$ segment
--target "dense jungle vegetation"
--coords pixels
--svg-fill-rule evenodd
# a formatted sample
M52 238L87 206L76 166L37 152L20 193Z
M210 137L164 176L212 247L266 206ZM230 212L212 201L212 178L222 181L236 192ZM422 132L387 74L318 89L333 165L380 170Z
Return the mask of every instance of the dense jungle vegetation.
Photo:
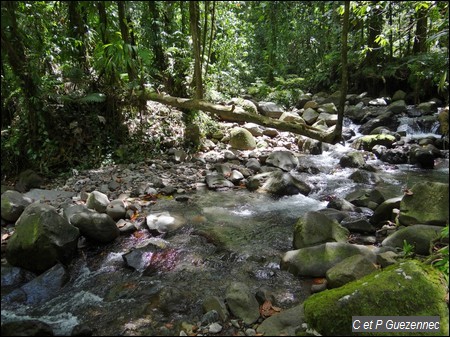
M94 167L106 162L120 163L149 157L177 144L163 142L172 129L169 124L163 133L151 134L145 131L153 121L141 118L148 113L145 92L152 91L178 97L197 98L217 103L250 94L254 99L274 101L288 108L294 106L302 93L325 91L331 93L340 89L342 64L341 47L345 2L348 6L348 92L359 93L366 91L374 97L393 94L399 88L409 93L408 105L436 96L448 102L448 1L436 1L155 1L1 1L1 133L2 179L8 178L29 167L48 175L74 168ZM197 112L185 113L185 124L198 123L203 134L213 123L212 118ZM129 128L128 122L134 119L142 120L133 131Z

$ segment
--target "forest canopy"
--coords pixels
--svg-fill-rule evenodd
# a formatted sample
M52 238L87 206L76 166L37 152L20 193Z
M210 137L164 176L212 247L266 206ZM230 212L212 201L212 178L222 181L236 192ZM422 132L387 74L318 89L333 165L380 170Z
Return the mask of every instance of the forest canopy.
M1 1L1 38L2 178L16 174L25 168L33 168L48 174L76 167L92 167L108 160L118 162L126 160L117 150L122 143L133 144L137 154L161 151L160 143L142 133L130 134L126 121L141 117L147 113L148 92L184 98L194 98L216 103L247 95L257 100L274 101L288 108L294 106L303 93L324 91L332 93L340 89L342 65L341 52L344 6L341 1ZM366 92L373 96L388 96L400 89L410 93L409 104L436 96L448 102L448 1L350 1L349 5L348 50L348 90L355 93ZM200 116L193 111L185 114L186 124Z

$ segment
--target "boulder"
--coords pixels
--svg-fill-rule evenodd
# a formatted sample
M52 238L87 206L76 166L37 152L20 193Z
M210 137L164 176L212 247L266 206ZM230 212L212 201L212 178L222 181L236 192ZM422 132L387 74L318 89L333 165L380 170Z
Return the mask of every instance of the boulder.
M375 209L373 214L370 220L371 223L376 226L385 221L394 221L395 219L395 215L393 212L394 209L399 209L402 197L395 197L386 200L383 202Z
M6 258L9 263L14 266L18 266L37 273L41 273L55 265L57 262L68 263L73 258L76 253L79 232L78 228L73 226L57 212L55 208L49 205L37 203L33 203L27 207L16 222L15 231L8 241L6 252Z
M258 326L257 331L259 334L263 334L265 336L295 336L298 330L302 330L302 325L304 322L304 310L302 304L289 309L281 311L281 312L266 319Z
M96 241L105 243L110 242L117 238L121 234L117 226L115 221L108 215L104 213L98 213L94 211L88 209L88 210L79 212L74 214L71 218L71 223L79 229L81 234L87 238Z
M335 288L343 286L343 285L356 280L373 272L377 269L374 263L370 261L365 257L361 255L356 255L348 257L328 270L326 274L327 284L327 288Z
M297 276L316 277L324 277L329 269L346 258L355 255L363 255L373 262L377 261L376 260L375 250L365 246L339 242L329 242L320 245L293 250L286 252L281 261L281 269L287 270Z
M262 115L273 118L278 119L283 113L284 112L282 108L277 105L276 103L270 102L259 102L258 105L258 110Z
M294 233L293 248L298 249L328 242L346 242L349 235L349 231L343 227L336 221L331 219L322 213L316 212L307 212L305 216L299 219L294 227Z
M223 188L230 188L234 187L234 184L230 181L225 178L222 174L215 173L211 173L206 176L206 183L209 189L216 190L214 189Z
M106 194L103 193L98 191L94 191L89 194L86 204L87 208L95 210L100 213L106 213L106 211L107 207L110 202Z
M399 223L406 226L416 224L420 224L444 226L449 222L449 183L427 182L422 182L415 185L411 188L411 194L405 194L400 203L400 211L398 219Z
M331 336L342 336L361 335L361 333L352 332L352 316L436 316L440 317L440 330L433 335L449 335L448 305L445 301L447 288L440 275L439 271L416 260L412 260L402 263L393 265L338 288L312 295L304 303L305 320L308 326L322 335ZM392 332L388 335L404 335L404 332Z
M267 180L261 188L262 191L275 195L281 196L286 195L292 195L299 194L308 195L311 191L311 187L306 183L298 179L291 174L287 172L275 171L271 172Z
M230 140L229 142L232 148L240 150L252 150L256 148L256 142L252 134L247 130L243 128L234 128L231 132L230 136Z
M32 200L23 196L20 192L12 190L8 190L1 195L1 216L4 220L15 223L27 206L32 203Z
M289 171L296 168L298 164L298 159L295 155L295 154L289 151L275 151L270 154L266 160L266 164L274 166L280 168L285 171Z
M364 167L365 163L365 161L364 157L362 153L358 151L350 151L342 156L340 159L339 163L341 167L346 168L344 167L359 168Z
M239 319L243 320L245 324L250 325L257 321L260 315L259 310L259 304L255 297L251 292L249 288L245 283L239 282L234 282L226 289L225 299L231 313Z
M431 249L433 245L433 241L439 237L441 233L442 227L438 226L422 225L414 225L402 228L396 231L383 240L382 245L384 247L394 247L400 249L402 249L404 245L404 241L413 246L413 252L420 255L428 255L431 253Z
M356 149L359 150L371 151L374 146L379 145L385 146L387 148L391 148L393 144L396 140L395 136L387 134L369 134L371 135L366 135L359 138L354 141L351 146Z

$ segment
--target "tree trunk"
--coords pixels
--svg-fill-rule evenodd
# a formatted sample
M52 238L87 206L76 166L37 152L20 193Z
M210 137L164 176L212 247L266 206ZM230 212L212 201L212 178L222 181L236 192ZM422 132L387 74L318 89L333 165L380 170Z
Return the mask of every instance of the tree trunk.
M347 51L348 47L347 45L349 25L349 1L344 1L344 11L341 40L342 42L341 51L341 57L342 75L341 90L339 103L338 110L338 118L337 123L335 127L335 133L336 141L340 141L342 134L343 120L345 105L346 98L348 87L348 76Z
M195 98L199 99L203 99L203 85L202 81L201 58L201 43L200 39L199 18L199 5L198 1L189 1L190 22L191 34L193 43L194 59L194 78L195 94Z
M151 43L154 55L155 55L154 65L159 72L163 74L167 68L167 65L162 46L161 31L159 22L160 22L159 12L155 1L149 1L148 3L149 7L149 11L151 15L152 20L151 25Z
M267 79L269 84L273 84L275 79L275 75L274 71L277 67L276 65L277 59L276 55L277 49L278 32L277 28L278 12L278 6L276 1L270 1L268 7L268 13L270 29L269 30L268 55L268 70Z
M145 98L184 110L200 110L214 114L227 121L244 122L252 122L263 126L277 129L282 131L286 131L309 137L327 143L336 143L336 138L334 128L327 130L321 130L305 124L291 123L278 120L257 114L248 112L239 107L218 105L207 102L203 100L195 99L189 99L157 94L148 91Z
M78 1L69 1L68 5L69 27L69 35L76 40L81 41L81 44L76 44L76 48L78 52L78 55L73 55L75 56L75 60L86 73L88 68L86 56L85 35L85 27L83 19L80 10L81 10L80 5Z
M124 47L127 48L127 47L132 45L130 38L127 18L125 14L126 10L125 5L125 1L118 1L117 3L118 7L119 23L122 39L125 45ZM127 63L127 69L129 80L130 82L134 80L136 77L135 69L129 64L132 62L128 62ZM131 60L133 56L131 52L125 56Z
M103 45L107 44L108 43L107 32L107 16L105 2L103 1L98 1L97 3L97 7L99 15L99 26L100 34Z
M186 29L187 23L186 25L187 20L187 16L185 8L185 1L179 1L180 10L181 16L181 32L183 37L187 35L187 27Z
M424 7L420 8L416 14L417 18L415 35L413 49L413 54L417 55L417 54L426 52L427 50L426 37L427 39L427 11Z
M207 78L209 64L210 64L212 45L214 35L215 19L215 9L216 3L217 2L213 1L212 11L211 22L211 26L209 42L208 52L205 69L205 78Z

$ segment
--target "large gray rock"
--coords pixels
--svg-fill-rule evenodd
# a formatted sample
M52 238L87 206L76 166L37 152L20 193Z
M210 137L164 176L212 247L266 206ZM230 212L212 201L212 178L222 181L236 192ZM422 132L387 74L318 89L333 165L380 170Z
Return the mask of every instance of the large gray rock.
M394 221L395 219L395 215L393 212L394 209L399 209L402 197L395 197L386 200L383 202L375 209L373 214L370 220L371 223L376 226L385 221Z
M258 110L256 104L250 100L242 98L232 98L227 104L227 105L231 105L233 104L241 107L247 112L257 114L258 112Z
M234 282L226 289L225 299L227 303L231 313L238 318L243 320L245 324L252 324L257 321L260 315L259 310L259 304L255 297L251 292L249 288L245 283L239 282Z
M271 194L277 195L279 196L300 194L307 195L311 192L311 187L306 183L298 179L289 173L280 171L273 171L269 176L267 180L261 188L261 190Z
M376 262L376 257L375 250L365 246L339 242L330 242L319 245L286 252L281 261L281 267L283 270L287 270L297 276L318 277L324 277L329 269L346 258L355 255L363 255L373 262Z
M117 220L125 218L126 213L126 209L124 201L119 199L118 199L111 201L108 205L106 209L106 214L108 214L113 220L117 221Z
M282 108L277 105L276 103L270 102L259 102L258 105L258 111L263 115L269 117L278 119L283 113L284 112Z
M302 115L303 120L309 125L310 125L314 124L317 120L319 115L319 113L315 111L315 110L311 108L306 108Z
M359 131L363 134L365 135L370 134L371 131L377 127L382 126L387 127L392 130L396 130L399 124L399 122L395 114L391 111L387 111L378 116L371 118L365 123L360 127Z
M106 243L112 241L120 235L120 232L117 226L115 221L108 215L104 213L99 213L90 210L86 210L75 214L71 218L71 223L79 229L81 234L87 238L92 240Z
M94 191L89 194L86 204L87 208L95 210L100 213L106 213L106 209L108 205L110 202L106 194L103 193L98 191Z
M257 332L266 336L295 336L298 330L302 330L302 325L304 322L304 310L302 304L289 309L281 311L281 312L266 319L257 327Z
M422 182L413 186L411 189L412 194L405 194L400 203L400 211L398 220L401 224L406 226L416 224L422 224L443 226L449 222L449 183L426 182Z
M316 212L307 212L305 216L299 219L294 227L294 236L293 245L295 249L298 249L328 242L346 242L350 233L347 229L339 225L337 221L331 219L322 213Z
M24 197L20 192L12 190L8 190L1 195L1 217L5 220L11 222L16 222L26 207L32 202L31 199Z
M365 161L364 157L362 153L358 151L352 151L343 155L340 159L339 163L341 167L346 168L344 167L360 168L364 166L365 165Z
M275 151L270 154L266 160L266 164L274 166L280 168L285 171L291 171L291 170L296 168L298 164L298 159L295 155L295 154L289 151Z
M40 275L9 294L7 296L15 299L22 298L25 303L31 305L41 303L54 297L61 288L69 281L70 277L69 273L62 264L59 263L54 266Z
M405 227L398 230L382 241L382 246L394 247L402 249L404 245L404 240L408 243L413 246L413 252L420 255L428 255L431 253L432 241L436 239L440 236L441 231L443 227L438 226L422 225L414 225Z
M205 179L207 184L208 188L214 190L220 188L230 188L234 187L234 184L223 176L224 175L216 173L212 173L207 175Z
M377 269L374 263L365 257L361 255L355 255L349 257L345 259L328 270L326 274L327 284L327 288L335 288L340 287L347 283L354 281L373 272Z
M393 102L388 106L387 111L388 111L392 112L397 115L407 111L406 106L406 104L404 100L398 100Z
M54 207L45 204L33 203L27 207L17 221L14 234L9 238L6 250L6 258L9 263L14 266L18 266L37 273L40 273L50 268L59 262L68 263L76 253L79 231L76 227L72 226L68 221L58 214Z

